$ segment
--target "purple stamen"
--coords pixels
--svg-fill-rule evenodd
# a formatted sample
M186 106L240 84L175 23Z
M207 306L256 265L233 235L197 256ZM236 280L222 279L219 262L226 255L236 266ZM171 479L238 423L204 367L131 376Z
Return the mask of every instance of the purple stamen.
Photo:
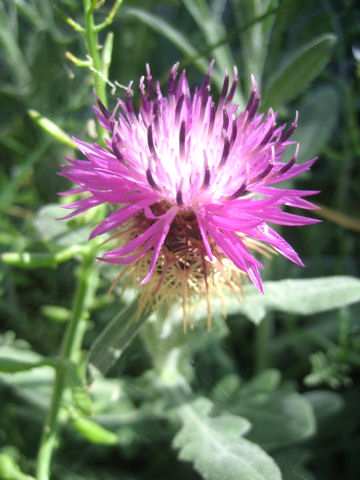
M113 152L120 163L124 164L125 162L124 158L120 150L117 145L117 139L113 139L112 142L112 148Z
M146 178L149 184L152 188L156 190L160 190L158 186L154 180L151 171L149 167L146 171Z
M236 89L238 81L238 74L237 69L234 65L234 77L233 81L232 86L229 93L227 98L226 99L226 104L229 104L232 100L234 96Z
M224 143L223 150L221 160L219 164L219 168L223 167L225 164L228 158L230 150L230 144L229 140L227 136L226 135L224 139Z
M168 84L168 90L169 94L175 94L175 82L177 74L178 66L179 66L179 62L177 62L172 68L169 75Z
M213 131L215 121L216 113L216 107L214 101L211 105L210 114L209 126L208 135L211 136Z
M299 149L299 144L297 144L296 149L294 155L290 161L286 164L279 170L279 174L283 174L285 173L296 163Z
M95 95L96 102L105 118L105 119L109 119L110 115L109 111L107 110L105 106L100 99L96 93L96 91L94 91L94 95Z
M263 172L258 175L253 179L252 179L250 183L253 184L254 184L264 179L269 174L273 167L273 164L270 162L266 168L265 168Z
M243 194L246 189L247 185L245 181L244 181L242 185L228 198L230 199L234 199L238 198Z
M205 150L203 151L204 159L204 177L202 187L202 189L206 189L209 186L210 182L210 169L209 169L207 156Z
M183 120L181 124L179 135L179 154L181 158L184 158L185 156L185 121Z
M270 140L273 135L275 128L275 124L272 124L269 129L261 141L259 145L262 146L266 145Z
M176 198L176 202L178 206L182 206L183 205L182 192L180 187L177 191Z
M175 112L175 119L176 123L178 123L182 107L185 98L185 94L182 94L178 101L177 102Z
M232 125L232 129L230 139L230 146L231 146L235 143L237 135L237 124L235 118Z
M298 116L298 112L296 112L295 118L291 125L287 131L283 131L280 137L279 142L280 143L286 142L289 137L290 137L297 127Z
M226 71L223 86L220 95L218 109L222 108L222 106L225 100L225 98L227 94L229 83L229 76L227 72Z
M149 94L150 99L154 99L155 97L155 93L152 81L152 77L151 75L150 68L149 64L146 64L147 82Z
M227 131L229 124L229 117L228 113L226 109L224 109L223 112L223 119L222 130Z
M210 89L206 88L202 90L201 97L202 97L201 100L200 117L202 118L204 115L205 110L209 96L209 90Z
M157 156L154 143L152 129L152 125L150 125L147 132L147 141L149 149L154 158L157 158Z

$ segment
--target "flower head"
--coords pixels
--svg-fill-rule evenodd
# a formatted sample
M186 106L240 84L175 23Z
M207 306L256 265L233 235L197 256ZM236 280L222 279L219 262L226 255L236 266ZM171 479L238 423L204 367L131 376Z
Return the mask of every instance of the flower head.
M110 204L116 208L92 231L91 238L111 231L117 244L100 259L106 262L127 265L123 273L148 288L143 291L147 301L169 301L172 296L182 292L184 299L190 294L208 292L214 289L220 278L232 288L241 276L248 276L259 290L264 291L259 271L263 266L253 252L277 251L295 263L303 265L297 253L269 224L290 225L296 226L314 223L316 220L282 211L280 207L284 205L309 209L316 207L303 198L318 192L275 188L273 185L293 177L310 168L315 159L296 166L298 144L292 159L286 163L281 161L282 151L292 143L289 138L297 126L297 115L290 127L276 125L276 114L270 109L266 115L258 114L259 94L254 78L250 98L244 112L232 102L238 80L236 67L231 87L227 73L217 104L210 93L211 66L201 86L191 94L184 70L177 80L178 68L177 63L170 71L166 97L162 93L159 83L153 84L149 66L140 81L141 104L137 114L131 100L131 83L126 93L125 100L119 99L114 110L111 114L98 99L95 112L101 124L110 133L106 148L75 140L80 151L86 156L88 160L70 159L62 174L80 187L73 191L90 194L65 208L74 209L69 217L101 204Z

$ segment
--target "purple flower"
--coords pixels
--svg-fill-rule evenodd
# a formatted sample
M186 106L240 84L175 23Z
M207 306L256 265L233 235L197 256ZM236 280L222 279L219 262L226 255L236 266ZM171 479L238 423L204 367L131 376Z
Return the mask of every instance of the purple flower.
M155 298L161 287L200 293L204 286L207 292L216 275L225 278L227 284L232 286L237 272L247 275L259 290L263 291L259 269L264 268L253 252L277 251L298 265L303 265L296 252L269 224L297 226L311 224L318 221L281 210L282 205L312 209L317 207L303 198L318 192L273 187L273 185L291 178L310 168L315 159L296 166L298 146L292 159L287 164L281 161L281 154L287 146L294 143L288 140L297 125L297 115L290 127L276 125L276 114L270 109L266 115L257 113L260 97L254 78L250 98L244 112L232 102L238 80L236 67L229 91L229 76L226 74L219 100L216 104L210 93L211 66L201 86L191 95L184 70L177 81L178 67L177 63L170 71L167 96L163 96L159 84L153 85L149 67L146 68L146 87L144 76L140 80L141 105L137 114L131 100L131 83L126 93L125 100L118 99L115 109L111 114L98 99L94 109L101 125L110 133L106 148L74 139L80 151L86 156L88 160L70 159L62 174L80 187L70 192L90 194L65 208L74 209L66 218L101 204L110 204L116 208L92 231L91 238L111 231L117 244L100 259L106 262L127 265L142 285L151 281L152 287L147 295Z

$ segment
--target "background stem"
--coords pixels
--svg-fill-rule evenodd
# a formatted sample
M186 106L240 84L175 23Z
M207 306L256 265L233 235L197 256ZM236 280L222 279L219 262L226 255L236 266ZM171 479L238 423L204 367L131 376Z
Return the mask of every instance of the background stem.
M89 306L89 294L91 290L93 272L90 271L93 263L93 254L84 257L76 291L72 316L67 328L61 350L60 359L55 372L55 382L50 407L44 427L38 454L36 475L37 480L48 480L50 477L50 467L52 455L56 442L59 424L59 420L61 408L67 385L67 377L70 362L76 362L78 359L85 330L84 325L86 312Z
M67 379L70 362L78 362L82 343L86 328L86 313L89 306L89 300L93 292L92 288L95 272L91 270L94 259L94 252L83 256L82 267L77 286L75 297L72 317L65 334L61 352L60 360L55 373L55 380L52 398L47 418L44 427L37 459L37 480L49 480L51 460L57 437L62 403L66 393L67 385ZM93 14L96 2L89 0L83 0L85 20L85 30L84 34L91 62L93 76L96 93L105 106L107 105L106 86L102 59L99 52L98 31L95 24ZM103 143L106 130L99 125L98 129L99 143Z

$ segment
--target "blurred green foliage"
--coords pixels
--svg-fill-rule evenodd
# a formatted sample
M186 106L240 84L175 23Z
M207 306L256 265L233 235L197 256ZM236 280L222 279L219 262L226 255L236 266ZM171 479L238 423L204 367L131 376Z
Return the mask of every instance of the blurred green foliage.
M354 480L358 478L360 375L359 273L360 137L360 69L359 53L360 9L355 0L336 2L328 0L164 0L160 2L125 0L108 28L100 32L100 43L111 52L109 29L113 32L113 48L108 75L108 102L112 106L125 85L143 75L145 63L150 62L153 76L164 81L170 66L178 60L186 67L192 86L199 82L211 59L216 58L213 89L216 96L225 70L237 64L241 80L236 100L243 105L250 88L250 73L254 73L262 91L262 108L275 106L282 121L290 122L299 109L299 127L293 137L300 142L300 162L316 155L320 156L311 172L296 181L296 187L321 190L316 202L327 207L317 213L327 219L323 224L285 232L307 266L302 270L275 256L265 269L270 295L264 298L248 288L248 303L240 306L229 298L227 321L221 317L221 305L214 306L214 326L210 334L205 332L204 308L200 304L194 312L195 330L183 336L180 313L174 309L165 323L160 313L154 314L134 340L133 291L119 300L121 285L106 295L116 274L113 267L99 263L90 268L88 292L82 317L87 326L82 355L69 366L69 387L62 411L64 425L54 460L53 479L69 480L158 479L279 479L290 480ZM71 135L94 141L92 73L87 67L86 46L76 27L83 24L83 3L73 0L0 0L0 157L0 249L2 253L0 271L0 480L31 480L44 417L49 404L59 346L73 307L73 295L83 274L81 261L97 244L87 242L90 217L60 223L55 218L61 216L57 192L69 189L68 182L56 174L64 157L74 155ZM106 19L115 1L100 2L94 17L100 23Z

